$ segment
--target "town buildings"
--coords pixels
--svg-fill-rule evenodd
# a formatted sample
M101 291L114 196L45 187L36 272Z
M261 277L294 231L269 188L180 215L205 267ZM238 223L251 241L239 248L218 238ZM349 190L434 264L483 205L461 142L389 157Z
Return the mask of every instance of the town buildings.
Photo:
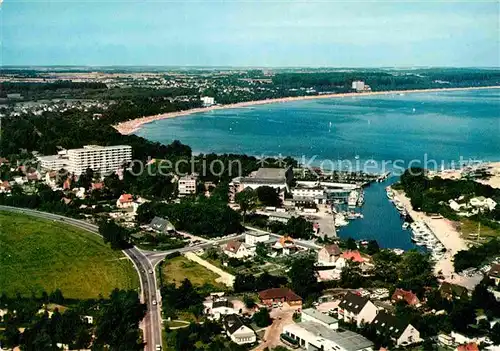
M397 303L400 301L405 301L408 305L417 307L420 305L420 301L416 295L412 291L408 291L401 289L397 288L393 294L391 298L391 299L393 303Z
M228 257L232 258L236 258L241 259L254 255L254 251L250 250L245 243L238 241L232 240L225 244L224 247L223 251Z
M247 177L238 177L233 179L229 185L229 196L231 201L234 201L234 198L237 193L247 188L256 189L262 186L267 186L276 189L280 192L280 196L284 199L284 191L289 189L289 185L293 178L293 171L291 167L287 168L261 168L251 174Z
M302 306L302 298L296 294L291 290L287 288L273 288L261 291L258 294L260 299L263 304L270 306L277 303L286 303L291 306L298 306L298 307Z
M252 246L253 246L257 245L257 243L262 242L266 242L270 240L270 238L269 233L265 232L250 231L245 233L245 244Z
M379 333L387 333L391 338L394 342L396 346L403 346L419 342L421 341L420 334L416 328L410 324L399 319L392 315L391 315L384 311L380 311L372 322L371 324L376 328Z
M500 264L494 264L489 271L488 274L489 277L494 280L496 286L500 285Z
M187 175L183 177L181 177L178 181L178 190L179 196L184 196L189 195L196 194L197 178L197 176L193 174L194 175Z
M132 150L131 146L125 145L107 146L91 145L87 145L82 148L65 150L61 151L56 155L40 156L38 158L42 168L49 170L56 170L65 169L71 174L80 175L85 172L89 168L102 174L106 174L117 170L132 159Z
M232 341L239 345L250 344L256 342L256 335L253 329L244 324L241 318L236 314L229 314L223 317L223 325L226 332Z
M305 322L309 321L324 325L324 326L334 330L338 329L339 325L338 324L338 320L313 308L307 308L302 311L301 316L301 322Z
M338 309L338 318L348 323L356 323L358 327L363 323L371 323L377 315L378 311L377 307L367 298L348 292L344 297L339 304Z
M341 255L341 251L338 245L334 244L329 244L319 250L318 255L318 264L326 266L335 265L335 263Z
M154 232L164 234L170 234L175 233L175 228L171 222L167 219L162 218L157 216L155 216L152 220L149 225L149 229Z
M299 323L286 325L283 330L284 334L297 341L298 345L303 349L310 351L322 350L325 351L372 351L374 346L373 342L358 334L348 330L332 329L322 324L311 321L303 321Z

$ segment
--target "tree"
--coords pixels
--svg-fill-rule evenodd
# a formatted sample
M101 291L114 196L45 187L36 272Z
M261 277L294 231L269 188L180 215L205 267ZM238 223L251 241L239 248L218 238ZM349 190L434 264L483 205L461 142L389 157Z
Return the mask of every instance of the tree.
M258 242L256 246L256 254L260 257L267 257L267 256L269 252L268 246L261 242Z
M267 186L261 186L256 189L257 196L259 201L262 205L267 206L277 207L281 205L281 201L279 197L278 191L275 188Z
M256 289L256 279L254 275L246 274L238 274L235 276L235 280L233 286L234 291L237 292L255 291Z
M363 284L363 278L361 274L361 270L359 266L359 263L348 260L346 266L342 268L341 275L341 286L348 288L360 288Z
M272 320L270 316L269 311L267 308L261 308L260 310L253 315L253 320L256 324L257 326L262 328L272 324Z
M298 217L291 217L287 222L286 228L289 234L292 238L307 239L311 238L313 234L313 224L300 216Z
M500 345L500 323L497 322L493 327L491 330L490 334L490 338L494 345Z
M368 242L367 249L367 254L371 256L379 252L380 249L377 241L375 240L371 240Z
M245 223L245 219L246 213L252 210L256 207L257 203L257 197L256 193L253 189L249 188L248 188L236 194L235 198L235 202L240 206L240 210L242 211L243 215L243 223Z
M19 345L20 337L21 333L19 332L18 328L13 322L9 321L3 331L3 345L1 346L13 348L18 345Z
M304 299L308 297L309 295L319 293L319 287L316 274L314 267L315 260L311 258L300 258L294 260L290 268L289 275L291 282L291 286L292 290Z
M357 250L358 248L356 243L354 239L350 237L349 237L346 242L346 249L349 250Z
M243 298L243 301L246 307L246 308L250 309L256 306L256 304L254 298L252 296L245 294Z
M128 246L129 240L130 235L128 230L118 225L113 221L103 220L99 225L99 232L103 238L105 243L110 243L113 249L122 249Z

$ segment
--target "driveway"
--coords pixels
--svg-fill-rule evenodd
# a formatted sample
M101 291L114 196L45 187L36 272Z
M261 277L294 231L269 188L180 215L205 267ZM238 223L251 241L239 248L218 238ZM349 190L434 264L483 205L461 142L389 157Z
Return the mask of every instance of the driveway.
M293 313L298 309L283 306L282 308L274 308L270 311L270 315L273 319L273 323L266 329L264 337L264 342L256 347L254 350L257 351L261 351L268 347L270 349L279 345L281 346L285 346L280 340L280 335L283 331L283 328L287 325L293 324Z

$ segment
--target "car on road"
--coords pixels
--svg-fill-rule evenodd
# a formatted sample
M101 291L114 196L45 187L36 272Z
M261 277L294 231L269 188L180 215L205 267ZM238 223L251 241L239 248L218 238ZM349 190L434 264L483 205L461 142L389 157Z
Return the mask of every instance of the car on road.
M152 303L154 305L158 304L157 303L156 300L153 300Z
M153 270L151 270L147 271L151 274L153 274Z
M156 345L156 350L154 351L161 351L162 349L161 345L156 344L158 345Z

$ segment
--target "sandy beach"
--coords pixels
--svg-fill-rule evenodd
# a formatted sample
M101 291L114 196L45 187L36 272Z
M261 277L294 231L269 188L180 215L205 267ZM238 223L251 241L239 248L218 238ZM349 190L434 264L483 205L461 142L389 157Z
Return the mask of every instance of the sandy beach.
M485 89L498 89L500 86L491 86L489 87L448 88L434 89L408 90L382 91L372 92L352 93L330 94L318 95L310 96L292 97L262 100L244 102L225 105L217 105L204 108L198 108L182 111L178 111L151 116L147 116L138 118L120 123L114 126L116 130L125 135L132 134L138 130L142 125L164 119L173 118L190 115L195 113L206 112L216 110L242 108L251 106L275 103L283 103L295 101L310 100L332 98L339 98L363 96L399 94L439 92L448 91L474 90Z
M466 242L461 238L460 233L456 228L453 222L445 218L434 218L424 213L413 210L409 198L405 196L403 192L394 190L395 196L405 208L414 221L423 221L425 223L447 250L446 254L435 264L435 270L436 276L440 271L445 278L445 281L463 286L472 291L482 278L481 275L469 277L459 275L454 272L453 259L454 255L459 251L468 249Z

